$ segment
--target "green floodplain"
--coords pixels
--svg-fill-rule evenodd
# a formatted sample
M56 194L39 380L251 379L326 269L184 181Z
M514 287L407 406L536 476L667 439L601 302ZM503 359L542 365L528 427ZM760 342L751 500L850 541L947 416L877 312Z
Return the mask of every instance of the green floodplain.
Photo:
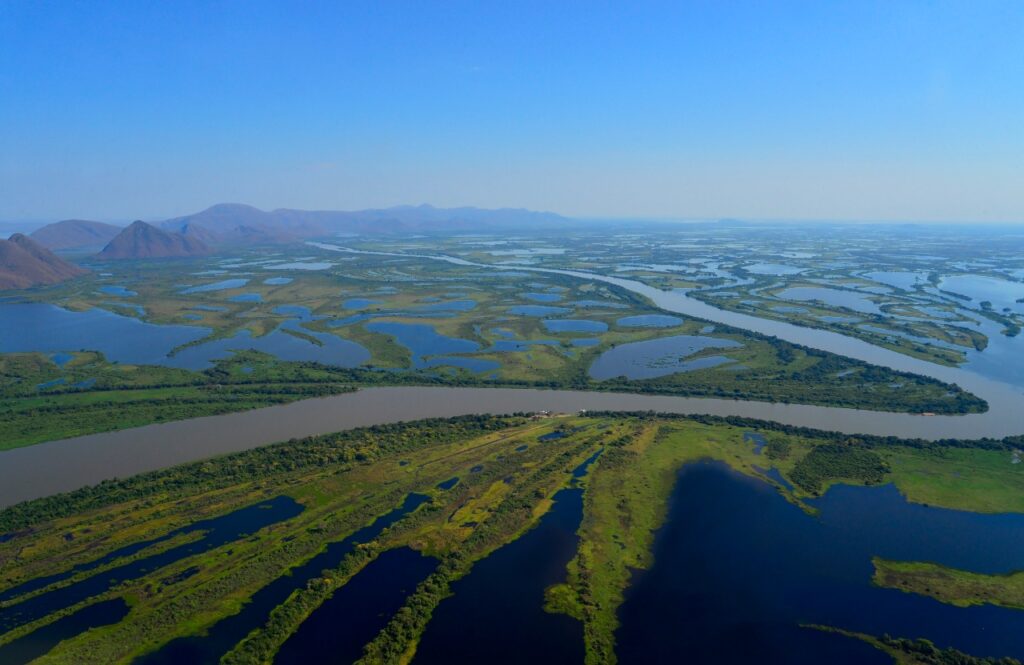
M667 503L680 467L699 460L714 460L763 483L812 517L816 510L812 500L837 485L894 485L910 503L981 513L1024 512L1024 471L1009 461L1020 440L936 443L846 436L737 419L665 417L650 413L455 418L369 428L293 441L193 463L20 504L0 512L0 590L0 621L9 621L0 639L0 650L96 604L122 598L128 608L124 619L67 636L39 659L40 663L118 663L158 652L174 639L199 636L242 611L256 592L416 495L424 502L285 595L220 656L225 663L267 663L314 612L384 553L406 547L438 559L437 567L363 645L361 663L410 663L438 605L451 595L451 587L502 546L525 536L551 508L554 495L563 488L581 485L584 495L578 543L562 582L546 589L546 611L567 614L581 622L587 663L614 663L620 606L636 571L651 567L654 536L666 519ZM969 574L921 563L876 560L875 584L957 605L988 604L1020 608L1019 577ZM204 532L187 528L273 498L293 500L301 510L283 519L119 581L118 570L204 540ZM874 645L900 663L989 663L955 651L934 648L914 635L848 635ZM104 578L105 573L116 582L69 604L54 604L19 622L17 609ZM569 472L589 460L589 472L578 478ZM844 632L844 626L819 626L823 630Z
M567 508L560 492L583 492L572 543L528 608L578 630L581 656L589 663L616 663L630 639L629 599L657 569L659 538L668 529L682 474L710 460L812 522L825 518L821 504L847 488L894 488L899 503L991 518L1024 514L1023 439L926 442L822 432L740 419L594 413L463 417L352 430L217 457L20 504L0 511L0 662L87 663L292 663L315 626L346 602L391 599L359 622L347 660L371 663L431 662L430 630L444 624L444 602L501 560L501 552L547 533L545 524ZM12 293L0 307L37 307L70 330L102 323L71 346L0 348L0 450L99 432L249 409L383 385L558 388L793 403L922 414L985 412L985 402L955 386L683 315L668 315L633 293L590 279L524 271L525 267L584 270L677 290L725 309L834 331L912 356L1020 385L1015 364L976 361L1013 355L1020 310L963 294L976 280L1017 287L1021 269L1008 256L987 257L985 241L937 235L928 245L905 248L884 233L856 251L847 231L806 235L722 227L638 234L604 230L573 237L352 239L356 250L452 255L484 265L463 266L412 256L364 256L307 245L257 247L196 259L89 263L91 275L58 286ZM888 557L878 550L863 557L866 587L956 611L1019 612L1024 604L1020 567L992 572L915 557ZM910 665L1017 663L996 646L969 653L933 645L927 631L863 630L838 622L801 622L801 630L856 645L893 662ZM378 571L424 567L424 577L390 589Z
M346 255L302 246L248 250L235 255L171 261L137 261L96 264L91 276L54 287L13 294L6 302L46 303L71 312L107 311L156 326L193 326L199 339L167 349L168 364L114 361L86 345L58 362L50 353L21 352L0 354L0 449L145 424L248 409L376 385L452 385L563 388L770 401L916 413L956 414L985 411L986 403L959 388L749 332L686 317L674 317L656 327L619 323L664 314L637 296L615 287L569 277L459 266L424 259ZM240 335L250 340L286 339L318 348L333 340L365 351L364 358L341 364L315 358L286 363L272 352L232 347ZM622 363L621 374L593 376L594 363L611 349L626 353L637 344L671 338L700 339L700 345ZM176 367L173 360L219 342L234 350L218 354L203 366ZM394 332L395 326L429 331L416 350ZM417 246L391 242L387 248L415 250ZM201 290L232 279L225 288Z

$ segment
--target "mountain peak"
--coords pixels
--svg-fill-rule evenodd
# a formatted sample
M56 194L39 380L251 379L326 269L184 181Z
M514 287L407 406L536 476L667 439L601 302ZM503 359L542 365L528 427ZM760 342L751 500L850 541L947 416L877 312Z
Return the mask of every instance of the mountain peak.
M54 254L48 249L24 234L16 233L7 240L0 240L0 289L27 288L40 285L53 284L85 274L87 271L65 261Z
M206 244L197 238L176 233L169 233L141 220L136 220L110 241L96 257L103 259L175 258L204 255L210 252Z
M29 236L35 241L52 250L84 251L89 250L94 251L102 247L122 231L122 227L88 220L72 219L49 224L35 231Z

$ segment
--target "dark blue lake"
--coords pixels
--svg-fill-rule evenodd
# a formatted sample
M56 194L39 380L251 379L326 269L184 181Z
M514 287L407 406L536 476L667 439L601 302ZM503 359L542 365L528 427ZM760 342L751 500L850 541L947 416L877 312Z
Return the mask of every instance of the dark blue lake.
M438 561L407 548L386 551L358 573L310 615L281 647L274 660L275 665L302 665L315 662L353 663L361 657L364 645L372 641L414 590L416 586L436 569Z
M629 379L649 379L681 372L711 367L729 362L728 358L721 356L705 357L687 361L687 357L708 348L736 348L742 345L732 340L702 336L678 335L618 345L604 352L594 361L589 370L590 377L600 380L623 376Z
M129 608L123 599L117 598L90 605L0 647L0 663L7 665L19 665L30 662L44 655L62 641L92 628L112 624L121 620L128 614Z
M671 497L667 521L655 538L653 568L637 574L620 611L621 627L616 635L621 663L677 663L683 654L690 662L855 665L892 662L889 658L860 641L798 627L802 624L822 624L870 634L926 639L976 655L1024 657L1024 613L991 606L956 608L925 597L874 587L871 583L873 556L906 560L925 560L981 572L1005 572L1022 568L1024 557L1024 515L986 515L938 509L907 503L891 485L872 488L837 486L814 504L821 514L814 518L785 500L768 484L739 474L718 463L700 463L684 466Z
M309 580L321 574L323 570L337 567L358 543L366 543L376 538L381 532L424 503L429 497L419 494L409 494L401 505L340 541L328 544L324 551L272 581L251 596L238 613L225 618L208 629L206 634L175 639L154 652L136 659L134 663L169 664L188 663L192 665L219 663L220 658L253 630L264 625L272 610L287 599L295 589L304 588Z
M201 521L170 533L163 537L122 548L95 561L77 566L65 573L34 580L5 592L3 598L12 598L82 572L94 569L120 557L132 555L145 547L182 533L198 530L207 532L197 541L180 545L150 556L127 563L71 584L28 599L0 610L0 634L102 593L122 582L135 579L187 557L214 549L272 524L294 517L302 512L303 507L288 497L281 496L258 504L236 510L224 516Z
M559 491L552 507L532 530L475 564L468 575L452 584L453 595L440 603L425 631L412 663L418 664L485 663L582 663L584 656L582 624L572 617L544 612L544 593L547 586L565 581L567 564L574 555L578 544L576 533L582 517L582 489L572 488Z
M457 476L438 483L436 487L444 491L450 490L452 488L459 482L459 477Z

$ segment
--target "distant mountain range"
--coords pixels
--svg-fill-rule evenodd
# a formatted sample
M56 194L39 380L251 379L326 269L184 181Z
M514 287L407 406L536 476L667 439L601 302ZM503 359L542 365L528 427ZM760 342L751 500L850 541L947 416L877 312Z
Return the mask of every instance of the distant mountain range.
M167 233L175 234L210 247L279 244L339 234L378 235L442 232L524 231L563 227L574 221L553 213L529 211L524 209L438 208L427 205L348 211L310 211L290 209L267 211L243 204L219 204L197 213L170 219L151 225ZM33 238L48 248L59 251L80 252L96 250L111 242L124 229L108 224L82 220L67 220L45 226L32 233ZM103 258L114 258L108 252ZM163 254L146 255L155 258Z
M541 229L564 224L571 221L557 214L520 209L438 208L427 205L353 211L309 211L290 209L279 209L267 212L244 204L218 204L198 213L164 221L160 228L184 234L207 233L211 242L223 244L255 244L288 242L307 238L344 233L363 235L417 233L448 231L509 230Z
M175 258L204 255L210 253L210 247L199 238L178 233L169 233L143 221L135 221L116 235L95 257L102 260L156 258Z
M98 250L103 247L122 231L123 227L99 222L83 220L66 220L42 227L30 234L32 239L42 245L52 250Z
M42 285L53 284L86 274L88 271L66 262L48 249L25 235L15 234L7 240L0 240L0 289L19 289Z

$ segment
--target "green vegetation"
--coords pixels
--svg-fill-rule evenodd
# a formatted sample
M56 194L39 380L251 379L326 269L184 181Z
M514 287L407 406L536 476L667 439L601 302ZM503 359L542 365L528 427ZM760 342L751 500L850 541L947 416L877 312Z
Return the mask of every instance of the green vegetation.
M895 638L884 636L877 639L877 643L884 650L894 656L900 665L1020 665L1020 661L1010 657L994 658L978 657L969 655L952 648L940 649L928 640L922 639L912 640Z
M313 335L336 335L364 346L373 356L364 366L347 369L313 363L286 362L254 351L240 351L203 371L117 364L95 352L74 350L73 359L60 366L44 353L0 354L0 450L51 440L148 424L249 409L376 385L438 385L576 389L814 404L865 409L952 414L984 411L984 402L954 386L791 344L777 339L684 317L680 325L664 329L619 327L619 318L659 312L639 296L604 284L562 276L484 270L419 259L348 256L302 247L272 254L264 249L248 250L234 260L216 257L178 261L119 261L86 278L23 294L26 299L52 303L74 311L100 307L157 324L193 324L211 328L211 334L188 347L246 332L256 338L280 330L317 348L323 343ZM737 348L709 349L688 357L725 356L729 363L640 381L619 377L598 382L587 374L595 359L613 347L674 335L703 335L739 343ZM476 373L452 366L414 370L411 352L392 337L367 327L375 322L430 325L438 334L477 344L480 350L462 356L499 363L499 368ZM514 307L526 304L562 307L553 318L586 319L608 326L607 332L549 332L542 316L516 315ZM318 258L336 264L326 271L284 271L268 269L267 262L295 259L297 252L322 254ZM185 294L180 285L210 283L231 277L230 270L243 268L250 282L240 288ZM119 296L101 293L100 287L121 284L139 295ZM230 298L245 293L259 293L261 302L236 302ZM532 291L557 300L538 303L523 295ZM291 283L266 285L267 279L287 274ZM598 339L593 346L575 346L575 339ZM279 327L298 316L298 327ZM362 304L345 306L352 298L367 301Z
M98 353L80 352L63 368L59 368L42 354L0 354L0 424L5 434L0 443L0 451L46 441L161 422L234 412L351 391L353 386L328 368L309 363L282 363L265 354L249 351L218 362L216 367L201 373L155 366L133 366L108 363ZM62 379L61 383L41 389L36 387ZM86 381L89 387L73 387Z
M122 597L132 605L128 620L68 638L43 659L48 663L125 663L178 637L196 635L233 613L257 590L398 505L412 492L428 495L430 500L294 592L224 658L227 663L269 662L281 645L324 601L382 552L406 546L437 558L440 566L407 597L404 605L365 649L363 663L409 663L436 606L451 593L451 584L471 571L475 563L527 531L550 508L552 496L570 480L569 470L602 449L585 479L580 544L563 583L547 589L545 609L570 615L582 621L588 663L614 663L618 608L634 570L650 567L653 536L665 519L667 500L683 464L715 459L746 475L764 479L796 505L836 482L866 484L894 481L912 498L942 496L954 509L1011 510L1021 506L1024 486L1015 478L999 496L981 502L985 473L955 475L964 465L1008 462L1019 440L930 443L878 437L852 437L736 418L682 417L647 414L595 413L577 417L468 417L375 427L287 442L119 480L14 506L0 512L0 534L15 534L0 543L0 591L66 571L127 546L156 539L180 527L284 494L304 506L302 513L227 544L182 559L0 636L0 646L93 602ZM920 564L876 561L876 582L960 604L992 602L1018 608L1024 583L1014 577L987 577ZM1 602L1 608L205 536L187 532ZM792 491L764 475L766 466L794 484ZM766 444L758 455L750 432L763 436ZM442 491L437 484L457 476L456 486ZM540 441L542 435L558 431L564 436ZM909 649L920 643L895 641Z
M973 656L952 648L940 649L927 639L914 639L896 638L886 635L877 637L827 626L811 625L805 628L838 634L855 639L860 639L892 657L895 665L1020 665L1020 661L1014 658L1006 657L997 658Z
M959 570L927 562L905 562L875 558L873 562L875 567L873 582L879 586L929 596L939 601L960 607L989 604L1015 609L1024 609L1024 571L1003 575L988 575Z
M957 471L966 459L1002 459L1007 473L1015 473L1020 466L1010 464L1010 451L1019 444L1016 440L971 442L949 441L934 443L883 437L854 437L738 418L655 416L638 417L627 414L591 414L597 416L618 416L630 433L603 454L588 477L579 553L570 565L568 584L550 590L547 606L583 620L588 663L614 663L614 632L618 625L617 612L633 570L648 568L654 533L664 520L666 503L680 466L693 460L708 459L723 461L739 472L774 482L762 474L761 467L773 467L795 486L792 492L776 484L776 489L798 505L803 497L819 495L834 483L863 484L894 482L911 501L924 502L923 497L943 496L945 508L982 511L1024 509L1024 476L1018 475L995 496L985 496L991 481L983 472L960 476ZM761 456L755 455L752 442L744 439L743 433L752 429L767 439ZM926 464L932 475L917 473Z
M826 444L815 447L795 465L790 475L794 483L802 489L813 494L820 493L822 488L832 482L845 481L868 485L881 483L889 469L880 455L872 451L854 445Z

